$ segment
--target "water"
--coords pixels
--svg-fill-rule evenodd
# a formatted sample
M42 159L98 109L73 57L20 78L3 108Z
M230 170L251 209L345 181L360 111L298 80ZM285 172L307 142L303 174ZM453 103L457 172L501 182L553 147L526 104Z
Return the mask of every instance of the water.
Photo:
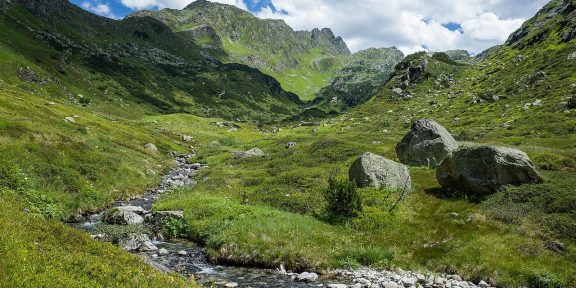
M186 278L193 276L197 282L210 286L223 287L229 283L237 283L239 287L295 287L299 288L312 287L317 287L332 283L346 283L337 279L320 281L315 283L304 283L292 281L293 274L281 274L274 270L215 265L209 262L205 253L205 249L194 242L183 240L158 241L158 239L152 239L154 244L160 249L164 248L169 251L168 255L159 256L157 251L136 253L152 266L164 272L175 272ZM153 202L164 193L169 193L171 188L194 185L193 177L201 166L187 164L188 156L176 156L178 167L166 174L157 189L146 191L142 196L129 201L119 201L109 208L125 206L138 206L144 208L147 212L151 209ZM75 228L85 231L93 235L97 234L101 219L104 212L88 216L85 221L74 225ZM180 255L179 251L185 251L187 255Z

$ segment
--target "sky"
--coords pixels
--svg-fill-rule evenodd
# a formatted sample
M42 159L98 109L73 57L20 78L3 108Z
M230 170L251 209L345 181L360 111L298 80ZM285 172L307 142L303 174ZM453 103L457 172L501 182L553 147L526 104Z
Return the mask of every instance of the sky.
M387 47L396 46L406 54L424 50L429 51L442 51L454 49L464 49L476 54L488 48L505 42L509 35L521 26L523 22L534 15L548 0L216 0L212 1L233 5L251 12L257 17L264 18L282 19L295 30L309 30L327 27L331 28L335 35L343 37L352 52L372 47ZM181 9L193 0L71 0L71 2L91 12L110 18L119 19L136 10L170 8Z

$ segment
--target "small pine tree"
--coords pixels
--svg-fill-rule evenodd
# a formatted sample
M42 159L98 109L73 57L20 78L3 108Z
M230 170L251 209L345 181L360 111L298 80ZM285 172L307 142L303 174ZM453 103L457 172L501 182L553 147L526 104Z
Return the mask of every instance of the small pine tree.
M331 176L328 182L328 188L325 192L324 196L328 204L327 210L331 213L343 216L355 216L357 213L362 211L362 200L360 195L358 192L356 182L345 180L338 180Z

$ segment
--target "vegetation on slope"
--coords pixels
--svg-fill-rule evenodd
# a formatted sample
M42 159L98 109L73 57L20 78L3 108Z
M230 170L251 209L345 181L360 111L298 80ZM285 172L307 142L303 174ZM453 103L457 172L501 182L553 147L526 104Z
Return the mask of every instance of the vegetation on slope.
M309 31L293 31L287 24L280 20L259 19L250 13L233 6L205 1L195 1L183 10L166 9L159 11L141 11L134 13L130 17L154 17L196 44L202 46L209 53L225 62L241 63L257 68L278 80L284 89L295 93L305 100L311 100L320 97L329 103L336 94L339 99L329 107L339 112L364 102L374 95L375 89L381 87L385 82L394 65L404 56L396 48L380 49L371 49L351 54L341 37L335 37L330 29L326 28Z

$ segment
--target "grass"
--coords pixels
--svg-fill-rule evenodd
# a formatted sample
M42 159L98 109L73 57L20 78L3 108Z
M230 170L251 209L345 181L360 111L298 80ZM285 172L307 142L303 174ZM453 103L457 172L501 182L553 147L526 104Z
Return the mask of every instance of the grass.
M574 282L573 252L559 254L545 249L544 242L550 239L558 239L566 243L570 252L575 239L560 237L544 227L550 223L525 221L521 227L493 216L485 207L493 207L506 212L507 202L495 200L499 194L483 203L443 194L431 169L415 168L411 171L415 188L393 212L388 212L400 195L392 192L360 188L364 209L357 217L335 219L326 214L326 203L323 197L330 175L336 170L339 178L344 178L351 162L364 151L371 151L394 159L394 145L401 137L400 131L377 134L354 122L367 120L346 116L350 120L328 121L321 127L286 128L274 133L245 126L233 133L224 128L214 129L209 122L186 116L172 115L148 118L158 127L198 136L196 148L210 168L202 171L199 185L189 191L182 191L166 197L156 204L155 209L183 209L191 229L190 238L206 243L213 261L274 268L281 263L294 270L368 266L458 273L475 281L482 279L505 285L523 285L535 279L552 279L568 287ZM574 178L574 171L569 161L573 155L570 150L530 146L529 155L553 154L566 156L537 162L544 167L556 167L558 171L544 172L546 183L533 186L557 204L574 193L570 185ZM269 156L262 158L234 160L231 151L260 147ZM232 147L209 147L208 143L226 136L236 140ZM569 212L552 219L567 219L566 225L572 225L574 219ZM285 143L291 141L299 143L295 148L285 150ZM571 209L570 202L558 209ZM546 216L556 212L542 211ZM459 217L448 216L455 211ZM567 182L556 182L565 177Z
M44 219L40 216L23 212L26 206L4 192L0 192L0 203L3 207L0 211L0 228L3 232L0 236L0 255L3 259L0 263L0 287L194 287L193 282L187 282L178 275L171 275L161 274L135 256L131 255L108 243L101 243L93 240L87 235L57 221Z

